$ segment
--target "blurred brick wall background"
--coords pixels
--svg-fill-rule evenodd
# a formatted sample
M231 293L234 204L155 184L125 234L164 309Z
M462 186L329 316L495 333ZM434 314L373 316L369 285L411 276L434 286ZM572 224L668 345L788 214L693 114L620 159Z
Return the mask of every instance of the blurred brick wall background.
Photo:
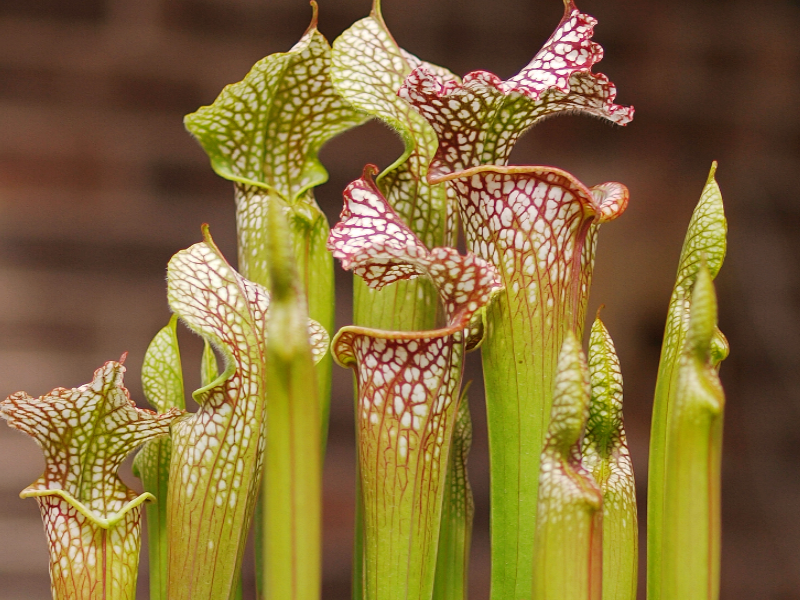
M589 185L613 179L629 185L632 200L625 216L602 230L590 311L605 303L603 316L618 345L626 383L626 419L642 502L645 496L649 415L663 323L684 231L712 160L716 158L730 223L729 257L718 280L722 326L734 350L721 371L728 392L724 470L723 598L786 600L800 597L800 275L800 203L798 197L800 165L800 4L786 1L582 0L579 7L600 19L595 38L606 48L606 59L597 67L618 85L618 102L637 107L635 122L622 130L592 119L561 116L545 122L521 140L511 159L518 164L554 164L572 171ZM207 221L226 255L235 257L232 190L209 169L205 155L183 129L181 116L213 101L224 84L240 80L259 57L291 47L305 29L311 11L301 0L0 0L0 396L23 389L34 395L87 382L95 368L129 350L127 384L141 403L140 366L147 342L168 317L163 277L170 254L199 240L199 225ZM384 17L401 45L460 74L482 67L507 78L527 63L558 22L562 8L557 0L384 0ZM49 598L46 551L35 501L20 501L16 494L41 472L40 452L32 442L2 426L0 430L0 600ZM338 368L325 479L325 599L348 599L354 470L350 374ZM371 123L332 142L322 153L332 179L318 190L318 200L333 221L340 209L340 191L369 160L385 167L400 152L400 144L384 126ZM487 460L478 357L471 357L476 439L470 466L478 504L471 584L474 599L488 597ZM321 0L321 30L331 39L369 10L369 0ZM339 325L349 322L349 278L340 275ZM199 341L185 334L185 364L197 364ZM140 598L147 598L145 576L140 578Z

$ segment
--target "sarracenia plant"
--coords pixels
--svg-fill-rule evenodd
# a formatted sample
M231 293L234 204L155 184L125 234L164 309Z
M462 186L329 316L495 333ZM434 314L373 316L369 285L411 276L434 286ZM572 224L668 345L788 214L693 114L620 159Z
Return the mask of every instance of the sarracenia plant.
M460 77L405 52L391 36L376 0L371 11L330 45L318 31L316 3L310 27L290 51L265 57L241 82L226 87L213 104L186 116L186 126L208 153L213 170L235 184L239 272L226 261L204 227L202 241L174 255L167 268L167 297L174 316L150 343L142 370L144 395L159 414L136 408L122 384L122 361L106 363L91 383L72 390L58 388L37 400L20 391L0 403L0 415L35 439L46 455L46 473L22 493L39 501L50 547L53 596L57 600L134 598L142 503L147 503L152 600L231 600L242 597L241 566L249 529L256 524L257 597L273 600L318 600L321 593L321 481L333 361L354 370L358 500L353 571L353 600L462 600L466 597L474 507L467 469L472 428L463 377L465 353L482 347L489 442L492 600L634 600L637 587L638 525L633 471L623 423L621 367L610 334L596 318L585 353L581 345L599 227L623 214L629 200L626 186L612 182L589 186L557 167L507 165L515 140L538 121L557 113L586 113L623 126L632 119L634 109L614 104L616 89L604 75L591 72L603 50L591 40L595 20L566 0L564 16L551 37L525 68L506 81L482 70ZM689 227L667 318L652 421L648 502L647 587L650 600L716 600L719 588L720 455L724 397L717 373L728 346L718 327L713 282L725 254L726 225L713 169ZM330 230L312 190L328 178L317 154L328 139L371 118L378 118L400 134L405 152L382 172L372 165L345 189L341 221ZM179 320L205 340L196 413L185 414L183 367L176 335ZM355 273L354 324L334 333L333 257ZM137 496L116 475L124 456L142 444L133 466L145 489ZM455 251L462 227L468 253Z
M342 220L331 232L330 245L335 256L341 259L344 268L353 269L369 286L378 289L394 281L427 275L439 295L446 321L444 328L420 332L394 332L354 326L343 328L332 343L336 362L355 369L358 392L356 415L360 490L364 522L363 590L366 598L430 598L433 592L440 522L450 448L458 410L464 352L476 342L469 326L472 318L501 286L494 266L469 253L465 258L449 247L429 250L390 207L371 178L374 168L368 165L362 178L346 188Z
M10 396L0 404L0 412L11 426L33 437L45 454L45 473L24 490L20 496L37 498L43 519L50 555L50 573L54 598L101 600L109 598L135 599L142 503L155 499L151 493L136 494L119 479L117 471L125 457L139 445L169 433L169 425L181 414L180 410L173 408L160 415L136 407L123 384L124 357L118 362L110 361L96 371L91 382L74 389L57 388L40 398L33 398L22 392Z
M651 434L648 497L647 587L650 600L713 598L718 597L721 441L724 398L716 371L728 352L728 343L716 324L717 309L712 280L720 270L725 256L727 228L720 191L714 177L716 168L714 164L691 220L681 254L676 282L670 302L656 386ZM694 540L688 547L682 543L687 539Z

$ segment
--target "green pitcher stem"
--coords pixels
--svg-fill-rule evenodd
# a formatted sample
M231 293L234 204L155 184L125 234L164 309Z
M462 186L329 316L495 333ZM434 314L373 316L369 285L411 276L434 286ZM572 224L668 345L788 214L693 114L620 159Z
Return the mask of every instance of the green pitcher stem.
M250 188L237 184L237 220L239 232L238 249L239 267L243 276L261 285L267 286L269 265L263 254L267 239L267 218L270 202L276 202L286 210L290 237L299 280L306 295L309 317L322 325L330 335L333 331L335 314L335 297L333 259L326 247L329 228L325 215L312 204L313 199L308 192L301 205L290 207L274 191ZM320 403L320 446L323 457L327 435L330 395L332 360L327 354L316 366ZM262 219L262 227L252 227L255 214Z
M268 210L269 221L267 225L268 283L271 299L267 341L267 428L262 491L263 515L263 592L265 600L319 600L321 588L321 472L319 406L315 367L309 342L308 320L302 274L298 275L295 260L297 246L280 206L275 202Z
M492 599L526 598L530 593L538 503L539 478L527 474L539 473L540 459L549 420L552 384L561 339L555 337L554 332L540 337L529 322L518 323L511 317L512 309L502 294L487 308L487 336L482 346L489 441L490 479L490 495ZM545 339L549 342L544 349L541 344Z
M291 208L273 191L247 189L237 185L237 223L240 223L238 251L240 267L244 276L262 285L268 285L270 264L264 257L264 249L267 245L270 202L288 210L288 229L298 280L306 297L309 314L330 333L334 328L335 298L333 260L326 247L329 226L323 213L312 204L313 199L308 191L302 206ZM276 502L268 494L281 494L280 489L264 484L259 501L261 508L256 513L255 537L257 566L256 585L258 598L266 597L266 582L269 578L268 571L274 571L273 576L282 577L287 573L281 569L275 570L266 551L276 543L263 537L276 528L269 528L261 521L267 514L267 504ZM296 418L308 420L315 414L319 432L313 437L319 441L320 461L324 460L329 418L332 359L328 353L315 367L315 396L320 406L310 413L297 413ZM281 446L276 439L275 444L268 444L268 462L270 452L290 452L289 446ZM262 227L252 227L254 213L263 218ZM269 400L267 406L267 422L273 422ZM281 419L286 415L276 415L275 419ZM278 462L285 458L273 457ZM285 511L286 506L277 513Z
M278 356L278 352L270 351L268 355L269 406L264 478L262 495L264 508L263 537L264 598L268 600L318 600L320 592L321 562L321 473L318 420L310 417L319 410L314 369L310 354L306 349L308 356L286 359ZM273 302L271 319L279 319L280 315ZM276 333L277 327L269 329L271 334Z
M393 331L422 331L436 328L438 301L437 293L430 282L420 278L408 281L400 281L381 290L369 289L359 277L354 279L354 309L353 314L354 324L360 326Z
M351 584L352 588L351 593L352 600L362 600L364 597L364 559L365 543L364 520L364 506L361 489L362 488L359 465L360 461L358 457L358 450L356 447L356 470L354 528L353 561Z

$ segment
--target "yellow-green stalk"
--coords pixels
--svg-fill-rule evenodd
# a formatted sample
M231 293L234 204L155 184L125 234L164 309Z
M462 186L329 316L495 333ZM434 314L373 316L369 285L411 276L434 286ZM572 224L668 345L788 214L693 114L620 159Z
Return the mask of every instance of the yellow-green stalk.
M268 416L262 492L263 504L263 597L267 600L319 600L321 588L321 466L318 392L315 367L308 335L308 315L303 290L298 279L288 226L277 205L271 204L268 222L269 286L271 298L266 351Z

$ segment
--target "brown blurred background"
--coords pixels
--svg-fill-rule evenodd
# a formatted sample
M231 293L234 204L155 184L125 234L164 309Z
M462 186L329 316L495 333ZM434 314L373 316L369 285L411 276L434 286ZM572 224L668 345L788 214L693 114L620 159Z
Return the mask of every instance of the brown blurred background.
M623 218L602 228L590 311L605 303L604 319L617 343L626 382L626 420L642 509L646 490L647 444L652 394L665 315L684 232L712 160L719 160L718 178L725 198L730 229L728 259L718 280L721 325L733 349L721 372L727 393L723 495L723 599L800 599L800 269L798 178L800 162L800 3L783 0L637 0L581 0L580 7L600 20L595 37L607 55L597 68L617 83L619 103L636 106L634 123L622 129L588 118L563 116L546 121L522 138L511 158L515 164L558 164L590 185L613 179L629 185L632 200ZM182 128L182 116L213 100L225 84L240 80L259 57L290 48L306 27L310 12L305 0L0 0L0 397L21 389L37 396L56 386L72 387L88 381L95 368L129 350L127 384L141 403L140 366L149 339L168 320L164 276L168 257L200 239L200 224L206 221L228 257L235 257L232 187L213 174L201 149ZM487 68L506 78L526 64L557 24L563 8L558 0L384 0L385 19L401 46L458 73ZM18 492L40 474L42 460L33 442L3 426L0 430L0 600L48 599L47 553L35 501L17 499ZM324 599L348 599L354 474L350 373L337 368L325 481ZM370 161L386 167L400 152L400 143L386 127L374 122L334 140L322 153L332 178L316 194L332 221L340 208L341 190ZM478 357L473 355L471 400L477 429L470 468L478 505L471 582L473 599L488 597L488 470ZM370 0L321 0L320 30L331 40L369 10ZM183 335L190 390L197 382L198 339ZM339 325L349 323L350 279L340 273ZM140 578L140 598L147 598L146 575Z

